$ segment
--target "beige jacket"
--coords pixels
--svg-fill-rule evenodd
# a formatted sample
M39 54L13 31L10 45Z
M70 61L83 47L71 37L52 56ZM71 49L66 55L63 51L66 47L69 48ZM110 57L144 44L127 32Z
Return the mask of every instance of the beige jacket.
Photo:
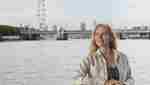
M76 85L104 85L105 80L107 80L107 71L106 62L103 55L103 49L98 49L96 53L96 56L92 57L89 56L82 60L80 66L79 76L77 78L74 83ZM127 85L134 85L134 80L132 76L131 75L131 68L130 68L128 60L126 55L121 52L120 52L116 50L115 51L115 58L118 58L119 56L119 63L117 64L119 71L120 76L120 80L124 81L124 84Z

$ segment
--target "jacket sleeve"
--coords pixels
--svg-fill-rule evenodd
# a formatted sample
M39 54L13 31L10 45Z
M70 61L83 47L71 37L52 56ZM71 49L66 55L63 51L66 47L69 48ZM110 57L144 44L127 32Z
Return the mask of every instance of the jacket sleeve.
M123 83L126 85L135 85L134 82L135 82L133 76L132 78L131 69L127 56L124 54L122 55L126 57L125 58L127 68L127 72L126 79Z
M80 68L78 72L77 73L77 77L76 75L74 85L87 85L88 80L87 80L89 75L90 67L90 61L89 57L85 57L87 58L82 59L80 63Z
M79 74L78 77L78 78L75 83L74 85L104 85L105 81L103 76L101 79L98 77L94 78L96 77L93 78L93 75L92 77L91 72L95 72L94 71L90 71L94 68L91 66L95 66L96 64L96 57L95 59L96 55L95 57L88 57L82 60L80 64L80 70L78 74Z

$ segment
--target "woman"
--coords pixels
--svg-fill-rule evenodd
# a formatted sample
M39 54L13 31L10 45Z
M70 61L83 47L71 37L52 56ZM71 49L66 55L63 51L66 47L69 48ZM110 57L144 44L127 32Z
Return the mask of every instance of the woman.
M75 84L80 85L134 85L134 80L131 75L131 71L128 60L126 55L121 52L120 53L117 49L116 43L116 39L114 34L112 31L111 27L108 25L102 24L98 24L95 29L92 35L92 42L89 53L88 57L87 57L84 59L82 61L80 65L79 77L78 78L75 83Z

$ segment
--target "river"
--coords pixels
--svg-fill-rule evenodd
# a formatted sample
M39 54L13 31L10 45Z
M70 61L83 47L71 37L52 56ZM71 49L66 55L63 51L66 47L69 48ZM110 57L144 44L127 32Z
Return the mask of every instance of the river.
M76 74L76 70L80 69L79 68L80 61L83 57L87 56L88 50L90 44L90 40L89 40L73 39L75 40L61 41L50 40L32 41L22 41L4 42L0 42L0 85L72 85L73 81L73 78ZM149 50L150 50L149 40L122 40L118 41L118 49L123 52L128 56L129 60L132 70L132 74L136 82L136 84L134 85L149 85L150 83L150 78L149 80L150 72L150 68L148 67L150 64L149 60L150 54Z

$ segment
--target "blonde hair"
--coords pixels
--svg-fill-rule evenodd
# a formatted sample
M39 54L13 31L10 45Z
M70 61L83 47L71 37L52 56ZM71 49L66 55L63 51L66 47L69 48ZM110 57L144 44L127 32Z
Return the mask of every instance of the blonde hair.
M112 28L107 24L99 24L97 25L96 26L94 30L94 32L92 32L91 39L92 39L91 44L89 50L89 54L87 55L91 56L95 56L96 52L98 48L98 47L95 42L95 38L94 40L96 30L100 27L106 28L109 34L110 32L112 34L112 38L111 47L113 49L117 49L116 36L112 31Z

